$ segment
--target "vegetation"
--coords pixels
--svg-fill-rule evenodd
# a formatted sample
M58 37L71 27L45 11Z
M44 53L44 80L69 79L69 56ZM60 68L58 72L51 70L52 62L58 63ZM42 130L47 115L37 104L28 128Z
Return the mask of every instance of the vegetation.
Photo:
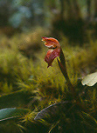
M44 2L40 0L33 1L31 0L28 1L24 0L11 0L7 1L1 0L0 3L0 19L1 17L0 26L0 133L66 133L97 133L97 37L96 39L97 33L96 29L97 25L96 19L97 15L97 5L97 0L92 1L90 0L52 0L44 0ZM59 41L61 49L61 54L53 61L52 66L47 68L47 63L44 61L47 50L41 40L45 37L54 37ZM53 47L52 50L56 50L57 47Z
M8 127L7 132L41 132L58 132L78 132L80 128L80 132L97 132L97 95L96 90L97 86L96 84L92 87L85 86L81 85L82 76L83 77L89 73L95 72L97 65L96 66L97 58L97 48L96 41L93 42L90 37L90 41L88 44L84 44L83 47L75 46L71 46L66 38L62 36L60 43L65 55L68 74L72 83L76 90L81 102L88 111L86 112L77 106L76 105L70 92L70 88L66 83L66 79L64 79L59 69L56 59L53 63L53 67L47 68L47 64L44 62L44 58L46 50L41 41L41 36L44 36L44 30L47 37L49 34L45 30L38 27L34 32L32 31L28 33L24 33L18 34L10 38L4 35L2 35L0 42L1 46L0 51L0 76L1 74L0 83L0 95L1 93L0 102L0 106L1 110L6 108L11 109L15 108L20 109L20 114L18 109L17 115L13 115L13 112L9 117L9 114L0 119L1 130L4 133L6 131L5 127ZM36 114L45 108L43 113L35 118ZM3 115L1 111L0 116ZM50 106L48 109L45 107Z

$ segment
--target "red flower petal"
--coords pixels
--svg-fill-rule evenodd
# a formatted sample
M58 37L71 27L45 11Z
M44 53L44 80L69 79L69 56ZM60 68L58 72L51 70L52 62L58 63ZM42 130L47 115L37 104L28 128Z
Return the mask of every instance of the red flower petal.
M50 54L54 51L52 50L48 50L48 51L45 57L45 60L48 64L49 60Z
M52 50L49 50L46 55L45 57L45 61L48 63L48 67L51 66L53 61L56 57L60 56L60 49L56 49Z
M57 57L60 56L60 49L61 51L60 45L57 39L50 37L42 37L42 41L46 42L45 43L45 47L46 46L50 49L52 49L48 51L45 57L45 61L48 63L48 67L52 65L53 60Z
M59 48L60 46L60 45L57 39L50 37L42 37L42 41L46 42L45 43L45 47L46 46L49 48L53 48L51 49L55 48Z

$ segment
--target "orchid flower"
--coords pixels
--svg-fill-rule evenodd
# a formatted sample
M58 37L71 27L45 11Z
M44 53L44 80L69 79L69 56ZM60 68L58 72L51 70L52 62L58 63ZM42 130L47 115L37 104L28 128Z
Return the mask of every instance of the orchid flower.
M45 57L45 61L48 63L48 67L53 65L52 64L52 63L55 58L59 56L60 56L60 54L61 48L59 43L57 39L50 37L42 37L42 41L43 41L46 47L48 47L49 50L48 51Z
M74 97L76 96L75 88L73 86L69 78L66 67L66 63L64 54L59 43L57 39L50 37L42 37L42 41L43 41L46 47L48 47L49 50L48 51L45 57L45 61L48 63L48 67L51 66L52 66L52 64L53 60L57 57L59 57L59 59L57 60L61 71L65 78Z

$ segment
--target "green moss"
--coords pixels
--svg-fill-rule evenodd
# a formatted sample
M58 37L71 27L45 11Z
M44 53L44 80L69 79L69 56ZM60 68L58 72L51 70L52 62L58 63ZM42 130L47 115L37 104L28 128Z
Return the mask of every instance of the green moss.
M27 127L30 132L31 130L31 126L35 127L36 130L39 131L40 127L44 126L37 122L35 124L33 119L37 113L37 112L50 105L56 103L66 100L72 101L73 104L71 108L68 116L66 116L67 112L59 113L58 121L52 124L49 128L52 133L61 130L65 130L64 128L64 124L68 126L65 127L68 132L73 131L74 133L74 127L78 133L77 125L81 130L82 127L82 133L87 129L88 131L88 124L89 124L93 127L91 123L87 123L87 117L86 119L87 114L82 114L81 109L80 111L74 106L74 102L70 93L65 79L61 73L56 58L51 67L47 68L47 64L44 60L45 55L47 50L43 45L41 41L41 36L48 35L49 37L48 31L38 28L33 31L27 33L23 33L15 35L11 38L2 35L0 41L0 46L1 44L0 51L0 93L1 95L0 100L1 104L0 108L12 107L16 107L29 108L30 113L26 114L22 119L21 126ZM77 46L72 46L64 36L60 42L66 58L66 62L68 74L72 83L76 89L77 93L80 97L81 103L83 103L89 112L89 118L91 115L93 119L89 121L97 121L97 96L96 85L91 88L82 86L80 82L81 78L88 73L95 72L97 69L97 41L93 42L91 38L89 44L85 44L81 47ZM76 122L78 121L80 127ZM45 127L46 132L48 128ZM96 122L94 126L96 128ZM3 128L1 129L5 132ZM73 123L74 121L75 119L75 123ZM36 128L39 127L39 129Z

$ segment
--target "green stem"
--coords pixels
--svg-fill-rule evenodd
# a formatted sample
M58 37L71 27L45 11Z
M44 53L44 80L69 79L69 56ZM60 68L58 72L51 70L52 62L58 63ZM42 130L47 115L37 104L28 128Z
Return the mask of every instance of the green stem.
M75 97L76 95L75 89L72 84L67 73L66 68L64 68L64 67L60 61L58 59L58 62L60 69L66 80L69 87L71 91L73 96Z
M75 97L76 95L75 89L72 84L69 78L68 73L67 73L66 60L65 60L65 57L64 54L61 48L61 51L60 51L60 61L58 60L58 63L62 73L63 74L66 80L68 85L73 95ZM61 62L60 62L61 61Z
M61 71L65 78L70 89L75 101L76 101L76 104L83 110L87 112L87 110L84 106L84 105L80 103L80 99L77 95L75 89L70 80L67 72L66 63L65 57L61 48L60 57L60 62L58 59L58 63Z

